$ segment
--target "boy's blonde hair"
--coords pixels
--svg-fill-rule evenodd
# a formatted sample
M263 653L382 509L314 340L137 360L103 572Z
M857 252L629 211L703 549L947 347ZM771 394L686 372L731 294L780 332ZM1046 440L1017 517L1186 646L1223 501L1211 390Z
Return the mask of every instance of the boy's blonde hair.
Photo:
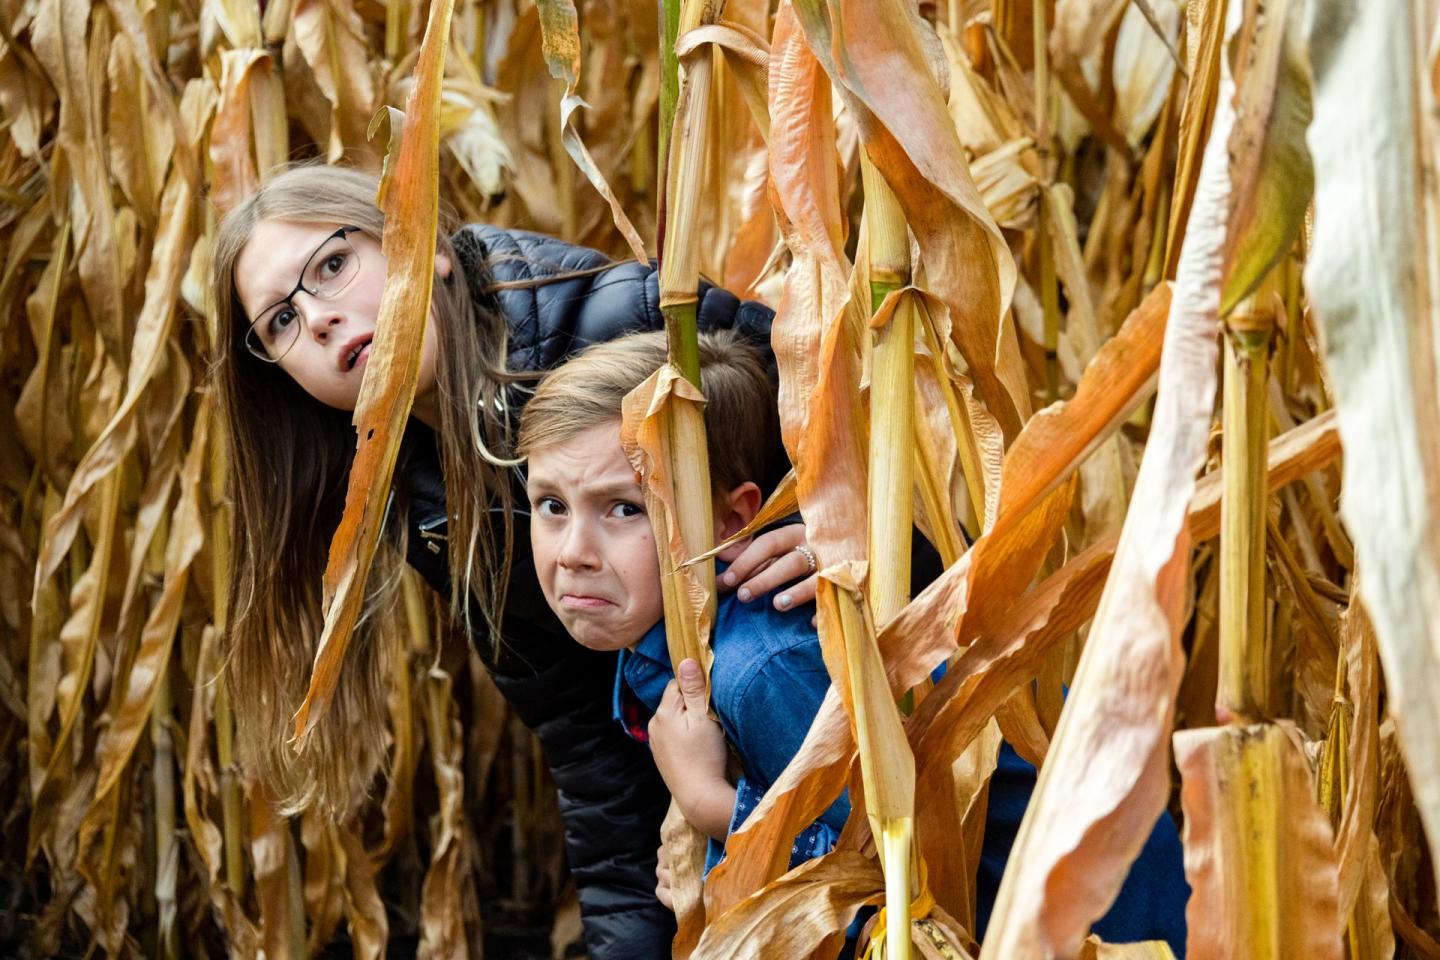
M750 480L765 487L778 446L778 419L775 394L757 350L727 330L699 336L702 387L706 398L705 420L712 484L716 491L727 492ZM517 448L521 455L570 440L590 428L620 419L623 399L667 360L667 342L663 332L630 335L592 346L547 374L525 406L521 418Z

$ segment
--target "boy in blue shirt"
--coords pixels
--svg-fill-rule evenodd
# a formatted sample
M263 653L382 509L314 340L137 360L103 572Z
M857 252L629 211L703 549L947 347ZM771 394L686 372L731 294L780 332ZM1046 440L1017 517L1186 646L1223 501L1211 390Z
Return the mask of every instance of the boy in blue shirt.
M642 334L594 346L548 376L525 406L518 447L528 460L527 490L535 565L546 600L576 641L595 650L620 650L615 689L616 715L633 737L649 742L658 767L685 819L711 839L707 868L719 860L727 835L740 825L798 750L830 684L812 623L813 603L780 610L771 602L742 603L733 594L719 597L712 633L711 703L719 723L708 716L698 664L682 662L678 685L667 653L657 553L638 478L620 443L620 401L665 360L664 334ZM739 531L757 512L763 496L754 478L764 477L779 446L773 391L757 354L740 341L714 334L700 340L717 541ZM848 799L842 797L795 840L792 864L830 850L849 813ZM728 742L734 749L741 770L734 780L727 776ZM721 564L737 558L743 543L719 555ZM801 553L794 558L803 573L810 561Z
M665 362L666 343L662 333L631 336L600 344L547 375L523 411L518 448L528 460L527 490L534 561L544 597L574 639L591 649L620 652L615 682L615 716L634 738L648 741L660 772L685 818L711 840L706 870L721 857L725 838L739 827L797 752L830 684L812 621L813 603L793 607L766 597L747 603L732 595L719 597L712 633L711 703L719 723L707 715L700 666L688 659L672 670L665 638L658 558L639 480L620 443L620 411L623 398ZM754 478L769 476L768 460L779 447L774 391L754 350L732 339L702 334L700 348L717 543L741 529L757 513L762 497ZM1112 908L1094 927L1109 943L1163 938L1183 958L1186 887L1178 835L1168 815L1162 816ZM980 939L1013 841L1035 782L1035 770L1006 744L992 782L977 889ZM844 794L794 840L790 866L831 850L850 811ZM791 558L789 573L813 572L813 562L802 551ZM739 762L738 776L729 776L727 739ZM718 555L722 564L737 559L743 543ZM659 895L667 893L663 862Z

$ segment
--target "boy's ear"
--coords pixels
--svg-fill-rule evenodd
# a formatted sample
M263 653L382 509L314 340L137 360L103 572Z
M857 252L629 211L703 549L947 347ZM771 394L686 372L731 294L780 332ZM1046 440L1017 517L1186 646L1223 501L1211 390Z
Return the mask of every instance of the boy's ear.
M756 483L748 481L736 487L716 501L715 538L717 543L722 542L742 529L755 517L762 503L761 491ZM718 555L718 559L729 563L744 547L743 542Z
M435 272L442 280L446 280L451 276L453 269L453 265L449 256L444 253L437 250L434 263Z

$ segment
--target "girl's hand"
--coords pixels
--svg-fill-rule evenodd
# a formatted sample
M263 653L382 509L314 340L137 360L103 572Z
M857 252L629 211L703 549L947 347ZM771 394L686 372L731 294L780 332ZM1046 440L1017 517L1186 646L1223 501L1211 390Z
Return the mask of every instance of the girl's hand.
M747 602L788 583L793 584L774 598L774 606L781 611L815 600L818 578L809 555L797 548L806 546L806 528L804 524L797 523L782 526L754 537L730 562L730 566L718 580L721 589L727 592L734 589L740 602Z
M706 835L719 840L726 838L734 806L735 790L725 777L728 752L722 728L709 715L706 708L704 679L697 661L686 659L678 666L676 679L668 684L658 708L648 726L650 747L658 769L686 820Z

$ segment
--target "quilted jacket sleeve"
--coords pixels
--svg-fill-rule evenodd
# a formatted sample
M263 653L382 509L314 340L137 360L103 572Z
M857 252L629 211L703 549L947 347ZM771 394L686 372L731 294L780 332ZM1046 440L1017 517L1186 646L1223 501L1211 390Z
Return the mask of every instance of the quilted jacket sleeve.
M518 716L538 736L557 787L559 808L565 827L567 859L578 890L588 955L592 958L668 958L675 929L673 915L654 897L655 867L660 827L670 799L647 748L626 736L612 716L611 698L618 654L590 651L573 642L550 614L532 570L526 517L517 517L516 544L511 589L515 593L502 626L506 648L500 652L494 680Z
M509 369L546 371L588 345L635 332L662 329L664 324L659 305L658 273L654 264L632 260L613 262L597 252L538 234L477 225L465 228L453 240L478 300L499 307L510 321ZM773 311L762 303L740 300L731 293L702 281L699 290L698 322L701 330L733 329L762 349L773 370L769 344ZM490 284L530 283L577 272L586 274L534 285L488 291Z
M669 795L645 747L630 740L611 716L611 695L617 655L588 651L570 639L543 599L529 552L528 515L517 509L511 581L498 644L487 632L477 610L471 619L472 640L500 692L523 723L537 735L557 788L559 810L564 825L567 860L578 891L588 956L596 960L666 957L674 934L674 917L654 896L656 849ZM412 427L400 471L408 500L407 559L441 595L450 595L444 493L432 434Z

